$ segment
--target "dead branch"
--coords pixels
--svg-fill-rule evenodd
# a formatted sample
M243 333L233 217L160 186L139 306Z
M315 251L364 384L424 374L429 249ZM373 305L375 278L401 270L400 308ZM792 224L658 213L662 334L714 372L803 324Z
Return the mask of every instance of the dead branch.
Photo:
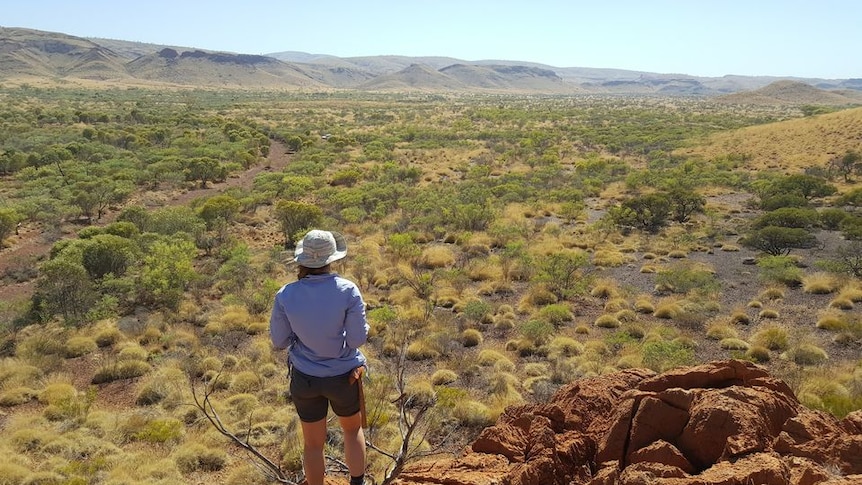
M192 384L192 393L195 405L204 415L209 422L218 432L232 441L232 443L241 448L253 456L255 460L255 464L266 476L280 483L291 485L297 485L297 482L288 479L281 468L250 443L249 439L252 434L250 427L245 440L244 440L229 430L222 420L212 404L211 397L215 388L215 384L221 375L219 372L213 380L211 385L205 387L203 396L199 396L195 386Z

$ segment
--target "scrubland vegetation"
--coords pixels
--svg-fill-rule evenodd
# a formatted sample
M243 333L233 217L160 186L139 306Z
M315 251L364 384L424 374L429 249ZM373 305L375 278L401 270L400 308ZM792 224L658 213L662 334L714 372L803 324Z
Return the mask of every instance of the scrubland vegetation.
M273 459L289 478L301 473L298 419L285 397L285 356L272 350L267 336L270 301L279 286L295 279L289 262L294 242L311 226L342 231L348 238L349 256L335 268L361 285L370 321L368 401L371 474L381 480L401 457L458 449L510 405L548 398L557 387L584 377L639 366L658 371L731 356L761 363L788 382L806 405L842 416L862 406L862 228L859 139L805 165L794 156L792 170L761 165L762 154L714 143L742 133L762 137L745 145L781 158L783 147L768 141L786 119L801 134L805 123L841 131L843 116L858 119L859 108L810 117L793 108L748 108L671 98L288 94L127 89L83 91L25 88L0 91L0 276L3 286L0 376L0 448L7 459L0 467L0 483L264 483L264 477L194 407L193 391L206 392L226 428ZM233 182L254 168L262 169L248 186ZM338 470L338 434L332 436L332 466ZM404 448L404 428L416 430Z

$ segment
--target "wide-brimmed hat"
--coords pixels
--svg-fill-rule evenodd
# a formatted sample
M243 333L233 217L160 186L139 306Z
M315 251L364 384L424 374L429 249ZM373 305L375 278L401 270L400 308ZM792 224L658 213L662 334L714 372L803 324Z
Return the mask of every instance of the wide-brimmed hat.
M312 230L296 245L294 260L300 265L309 268L320 268L345 257L347 253L347 248L346 241L340 233L330 231L318 230Z

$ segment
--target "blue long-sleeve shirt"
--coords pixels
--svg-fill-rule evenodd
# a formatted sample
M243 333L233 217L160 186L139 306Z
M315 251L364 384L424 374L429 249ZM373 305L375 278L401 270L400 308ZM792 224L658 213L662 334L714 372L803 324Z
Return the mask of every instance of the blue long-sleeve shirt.
M289 348L288 360L299 372L318 377L330 377L344 374L365 363L367 358L357 349L367 341L369 327L366 319L365 305L358 287L352 282L334 273L310 275L282 287L276 294L270 321L270 334L273 345L280 349Z

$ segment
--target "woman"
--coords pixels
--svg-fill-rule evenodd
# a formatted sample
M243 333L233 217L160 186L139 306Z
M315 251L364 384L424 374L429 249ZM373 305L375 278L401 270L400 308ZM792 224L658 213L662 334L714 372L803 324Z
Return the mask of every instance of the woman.
M330 264L346 256L346 244L342 235L328 231L311 230L296 247L294 259L299 266L297 281L283 286L276 294L270 321L271 340L276 348L288 350L288 365L290 369L290 393L300 419L304 442L303 465L307 485L323 485L325 472L324 449L326 438L326 417L330 404L344 432L344 454L353 485L363 485L365 466L365 442L362 426L359 380L367 358L357 349L366 342L369 328L366 318L364 302L357 285L331 271Z

